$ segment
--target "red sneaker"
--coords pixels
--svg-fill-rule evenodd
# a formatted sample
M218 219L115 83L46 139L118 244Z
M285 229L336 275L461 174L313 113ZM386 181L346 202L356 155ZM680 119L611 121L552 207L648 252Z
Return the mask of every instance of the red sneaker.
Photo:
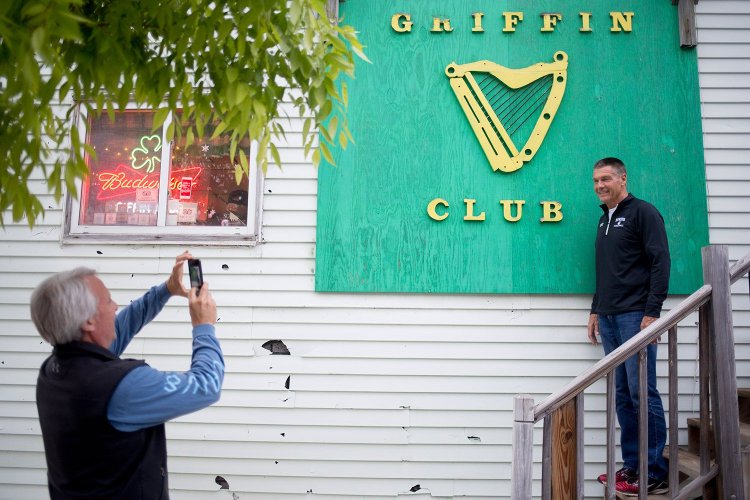
M622 493L626 496L638 496L639 490L639 480L636 479L632 481L624 481L616 483L616 491ZM647 488L647 493L650 495L660 495L668 492L669 489L667 481L663 479L661 480L649 478Z
M615 484L625 481L636 480L638 476L638 472L634 470L627 467L624 467L615 472ZM607 479L607 474L605 473L599 476L597 480L602 484L606 485Z

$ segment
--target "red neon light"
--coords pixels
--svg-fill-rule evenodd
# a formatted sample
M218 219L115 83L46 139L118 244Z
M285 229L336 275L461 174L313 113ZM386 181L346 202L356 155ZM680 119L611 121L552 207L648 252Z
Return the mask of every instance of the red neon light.
M156 189L160 186L159 173L148 174L144 175L139 172L133 171L128 165L118 164L115 170L99 172L97 178L99 182L98 191L96 199L101 201L135 194L136 189L142 188L149 189ZM202 167L189 167L178 170L173 170L170 179L170 190L178 189L183 177L193 177L192 188L195 189L198 183L196 181L203 169Z

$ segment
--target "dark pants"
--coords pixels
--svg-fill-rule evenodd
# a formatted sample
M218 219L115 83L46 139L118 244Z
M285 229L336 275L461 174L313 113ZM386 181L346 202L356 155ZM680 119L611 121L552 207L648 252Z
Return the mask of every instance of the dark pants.
M638 471L639 461L638 417L639 400L638 393L638 355L626 359L625 363L616 368L616 411L621 430L621 450L625 467ZM650 478L663 479L668 475L668 466L662 455L666 440L666 422L661 398L656 386L656 366L657 344L650 344L647 348L648 423L648 473ZM644 313L636 311L612 315L598 315L599 331L605 354L608 354L630 339L640 331L640 326Z

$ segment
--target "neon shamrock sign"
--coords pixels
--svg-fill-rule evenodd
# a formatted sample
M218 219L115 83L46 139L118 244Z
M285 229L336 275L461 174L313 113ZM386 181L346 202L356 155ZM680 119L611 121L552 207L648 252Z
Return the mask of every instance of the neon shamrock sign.
M162 147L161 137L157 135L142 136L140 140L140 146L135 148L131 152L131 165L133 169L138 170L145 168L147 173L152 173L161 162L161 156L160 152Z

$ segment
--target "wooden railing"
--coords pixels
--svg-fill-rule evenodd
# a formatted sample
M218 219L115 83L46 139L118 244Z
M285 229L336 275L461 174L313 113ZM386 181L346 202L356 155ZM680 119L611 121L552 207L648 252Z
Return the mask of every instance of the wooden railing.
M730 286L750 271L750 253L729 268L727 246L709 246L702 249L704 285L667 313L577 377L565 387L536 405L530 395L517 395L515 399L513 434L512 495L513 500L527 500L532 498L533 430L536 423L543 420L542 469L542 498L583 498L583 468L584 390L606 376L607 455L605 499L615 499L615 369L634 354L639 356L639 394L646 394L646 347L668 331L669 429L669 497L675 499L683 499L700 490L712 479L718 476L723 498L739 500L744 499L739 438L739 426ZM677 401L677 324L698 309L699 313L699 374L701 438L700 443L700 473L686 484L679 485ZM552 489L552 437L563 410L572 406L575 422L572 431L574 453L567 482L572 488L563 494ZM647 477L647 405L639 406L639 476ZM708 425L712 414L716 463L709 462ZM646 491L643 487L638 499L646 499Z

